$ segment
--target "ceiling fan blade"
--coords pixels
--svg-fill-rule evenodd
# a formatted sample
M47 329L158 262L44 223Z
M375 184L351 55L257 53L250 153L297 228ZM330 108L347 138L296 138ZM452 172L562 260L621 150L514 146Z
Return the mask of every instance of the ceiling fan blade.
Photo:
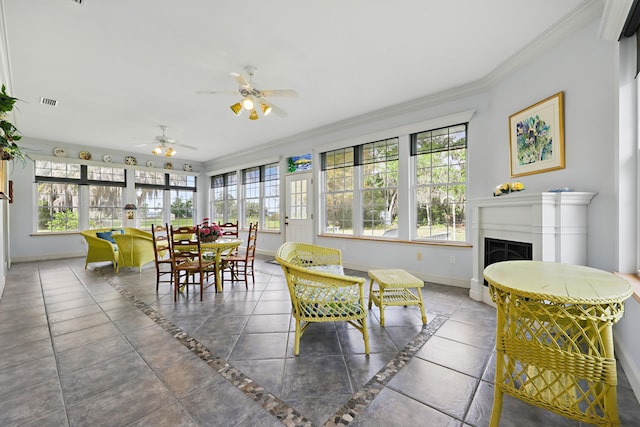
M285 117L289 114L269 100L266 101L266 102L272 109L272 113L280 117Z
M239 95L239 92L237 91L215 91L203 90L199 90L195 92L198 94L210 95L213 94L224 94L235 95Z
M250 87L250 86L245 77L241 74L233 72L231 72L230 75L237 81L240 86L245 87Z
M296 91L294 90L260 90L261 94L266 97L270 96L277 97L297 97L298 95Z
M134 146L136 147L142 147L150 145L150 143L143 143L145 144L140 144Z
M197 150L197 147L192 146L185 144L175 142L175 143L171 144L173 145L184 148L193 150Z

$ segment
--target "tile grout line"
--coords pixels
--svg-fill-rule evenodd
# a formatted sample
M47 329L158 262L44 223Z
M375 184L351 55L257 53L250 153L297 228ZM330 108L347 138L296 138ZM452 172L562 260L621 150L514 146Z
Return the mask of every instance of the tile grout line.
M249 396L284 424L291 427L304 426L311 426L314 424L300 412L276 396L266 390L228 362L223 358L215 355L204 345L167 319L161 314L110 278L105 277L105 281L127 299L133 302L135 306L232 384ZM332 416L322 425L326 427L333 426L347 426L369 405L392 378L412 359L415 354L444 323L448 317L437 314L433 320L423 327L416 337L412 340L359 390Z
M382 390L391 380L414 356L446 321L447 317L438 315L426 325L422 329L415 338L411 341L399 352L397 356L389 360L382 369L378 372L358 391L331 417L323 425L324 427L343 426L348 426L377 396Z
M67 403L64 396L64 392L62 384L62 379L59 365L58 364L57 352L54 343L52 329L51 331L52 324L49 317L49 312L47 306L46 298L43 284L41 271L39 262L37 263L38 275L38 279L42 296L42 302L46 319L49 338L52 354L54 358L56 373L60 395L64 412L64 416L68 427L70 423ZM74 276L75 272L73 272Z
M312 422L301 414L300 412L266 390L229 363L223 358L215 355L205 346L197 340L189 335L158 312L124 288L110 279L105 277L106 281L124 297L133 302L135 306L191 351L233 385L250 397L287 426L312 426Z

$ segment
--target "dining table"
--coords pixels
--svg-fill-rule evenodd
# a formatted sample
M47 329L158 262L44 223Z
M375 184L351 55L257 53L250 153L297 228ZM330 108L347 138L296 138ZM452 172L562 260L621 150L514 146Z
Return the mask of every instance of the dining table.
M222 283L221 276L222 264L226 256L243 243L243 240L238 238L218 238L216 241L200 241L200 251L203 259L210 261L214 261L214 271L216 291L221 293L222 289ZM182 250L197 250L197 242L194 242L193 246L190 245L182 246Z
M243 243L243 240L238 238L218 238L217 240L210 242L201 242L201 250L202 254L205 258L214 259L214 267L216 291L221 293L222 289L222 279L221 281L222 262L226 256Z
M551 262L518 260L499 262L486 266L484 276L488 283L490 295L497 308L496 341L496 369L493 408L489 425L498 427L504 393L534 405L582 422L603 426L620 426L616 394L617 376L612 327L623 315L625 299L632 295L632 289L627 281L613 273L590 267Z

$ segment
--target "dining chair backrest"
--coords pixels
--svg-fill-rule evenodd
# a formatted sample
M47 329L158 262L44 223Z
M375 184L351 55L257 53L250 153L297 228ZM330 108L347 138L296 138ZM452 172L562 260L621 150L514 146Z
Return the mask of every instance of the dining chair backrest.
M239 236L239 226L237 220L235 223L231 222L223 223L218 222L218 224L221 230L221 237L232 238L238 238Z
M249 231L248 235L246 252L245 254L245 258L247 261L252 260L255 256L256 247L257 243L257 239L258 223L250 223Z
M171 224L171 236L172 256L174 266L185 261L191 262L200 260L201 247L201 243L199 235L199 226L185 226L175 227Z
M173 267L171 239L168 224L163 224L158 225L152 224L151 228L156 270L156 290L158 290L160 282L173 283ZM162 280L164 276L168 276L167 280Z
M169 233L169 229L168 224L165 223L164 225L156 225L152 224L152 240L153 238L155 257L156 263L165 261L170 260L171 256L171 241Z

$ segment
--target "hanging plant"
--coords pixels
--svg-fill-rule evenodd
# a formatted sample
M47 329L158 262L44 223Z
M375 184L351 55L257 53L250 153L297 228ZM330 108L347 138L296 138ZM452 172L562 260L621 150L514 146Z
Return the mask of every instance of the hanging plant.
M0 159L5 160L19 159L24 165L26 161L24 154L16 142L22 138L17 128L12 123L7 120L7 114L13 110L15 103L18 99L7 94L5 85L3 84L0 91Z

